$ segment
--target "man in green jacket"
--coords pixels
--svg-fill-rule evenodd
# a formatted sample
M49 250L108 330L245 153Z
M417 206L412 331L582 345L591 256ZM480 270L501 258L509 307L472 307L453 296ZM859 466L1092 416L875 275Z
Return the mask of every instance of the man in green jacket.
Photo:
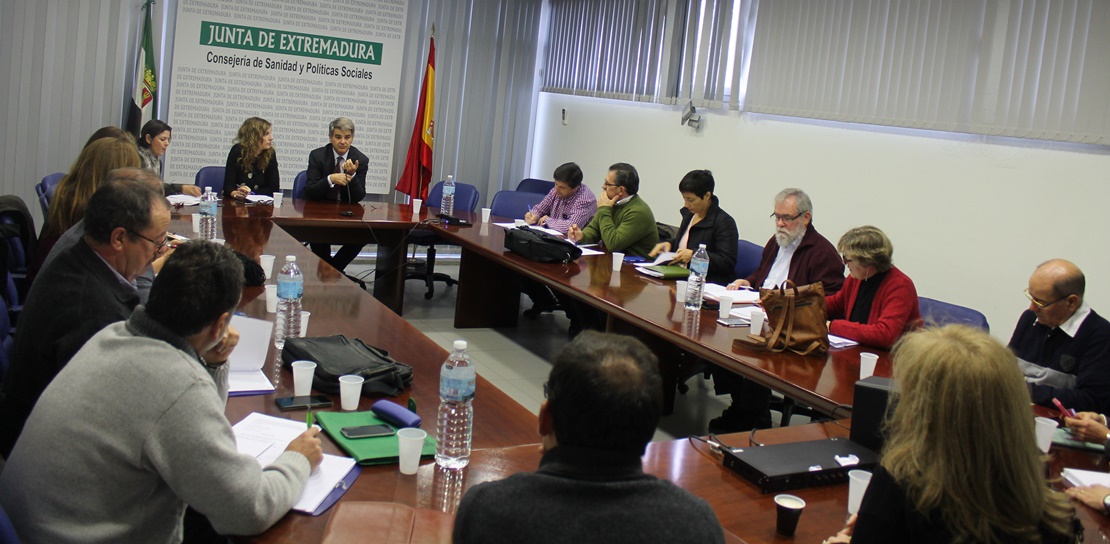
M569 239L576 242L591 243L600 241L602 246L608 251L646 257L658 242L658 231L653 213L647 203L638 196L639 179L637 171L632 165L625 163L617 163L610 166L607 176L597 199L598 211L584 229L572 224L567 233Z

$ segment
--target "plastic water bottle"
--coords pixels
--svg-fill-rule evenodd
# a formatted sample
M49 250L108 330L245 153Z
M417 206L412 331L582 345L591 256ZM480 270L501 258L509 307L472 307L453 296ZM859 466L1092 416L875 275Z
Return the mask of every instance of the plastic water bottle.
M445 215L452 216L454 215L454 200L456 187L452 175L448 175L442 189L441 208L440 212Z
M700 244L698 249L694 254L689 264L690 273L688 277L685 307L688 310L700 310L709 266L709 259L705 244Z
M454 351L442 365L439 391L441 400L437 422L437 444L436 462L439 466L450 469L462 468L468 464L471 451L473 413L472 402L475 394L476 378L476 368L466 351L467 341L456 340L453 345Z
M277 279L278 309L275 325L275 346L279 352L283 349L285 339L299 337L300 333L301 313L303 290L303 276L296 262L296 256L288 255Z
M205 187L205 191L201 199L199 210L201 216L200 225L200 237L205 240L212 240L217 238L217 222L218 196L213 192L211 187Z

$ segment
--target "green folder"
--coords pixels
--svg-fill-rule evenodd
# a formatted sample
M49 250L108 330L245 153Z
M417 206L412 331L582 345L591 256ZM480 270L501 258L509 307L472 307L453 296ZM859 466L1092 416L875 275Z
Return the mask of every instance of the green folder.
M651 266L640 267L641 271L648 275L664 279L685 279L690 275L690 270L685 267L677 265L655 265Z
M1104 445L1095 443L1084 442L1074 439L1072 434L1068 428L1060 427L1056 429L1052 442L1055 444L1073 448L1084 449L1101 452L1105 451Z
M371 465L398 463L398 440L395 435L383 437L354 439L345 438L340 431L342 428L368 425L386 424L372 412L315 412L316 421L332 438L338 445L361 465ZM422 458L429 458L436 453L436 440L429 434L426 439L421 453Z

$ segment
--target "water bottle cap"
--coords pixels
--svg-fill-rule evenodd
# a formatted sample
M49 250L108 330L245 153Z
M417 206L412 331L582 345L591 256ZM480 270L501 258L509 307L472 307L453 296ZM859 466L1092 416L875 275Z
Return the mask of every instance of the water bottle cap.
M448 175L447 177L447 181L449 182L453 181L453 175Z
M206 186L205 189L206 192L210 192L212 191L212 187L210 186Z
M703 244L699 244L699 248L706 248L706 244L702 243Z
M454 350L458 351L467 349L467 341L463 340L456 340L453 344Z
M287 255L285 258L285 262L295 262L296 260L296 256L294 255Z

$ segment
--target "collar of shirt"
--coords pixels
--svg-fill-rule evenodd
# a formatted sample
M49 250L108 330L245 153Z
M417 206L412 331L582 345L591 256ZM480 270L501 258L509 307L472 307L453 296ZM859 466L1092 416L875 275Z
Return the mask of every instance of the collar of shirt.
M1083 322L1090 313L1090 308L1086 301L1084 300L1078 309L1073 313L1071 317L1061 324L1058 328L1070 337L1074 338Z
M94 253L116 277L121 284L132 292L137 294L138 290L137 285L133 282L129 281L124 277L100 255L94 251Z
M333 159L336 160L343 158L345 159L346 155L342 155L336 152L334 148L332 149L333 153Z
M637 195L630 195L628 196L615 202L614 205L623 205L627 203Z

